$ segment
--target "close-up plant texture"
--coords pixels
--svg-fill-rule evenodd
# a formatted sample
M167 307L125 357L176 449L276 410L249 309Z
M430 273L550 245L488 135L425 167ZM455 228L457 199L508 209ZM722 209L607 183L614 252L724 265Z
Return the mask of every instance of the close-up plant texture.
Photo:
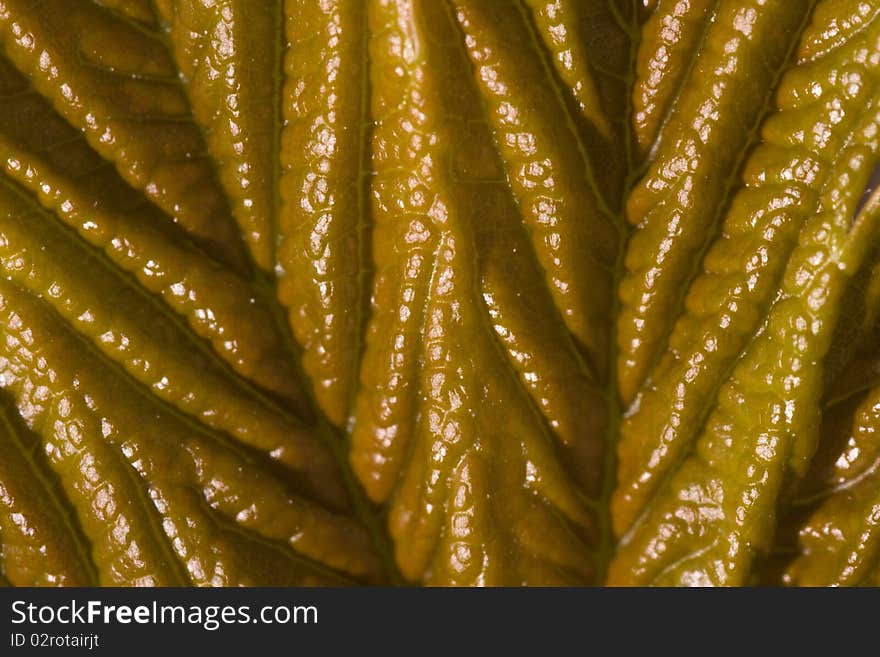
M880 195L880 0L0 0L0 582L11 585L879 585L880 571Z

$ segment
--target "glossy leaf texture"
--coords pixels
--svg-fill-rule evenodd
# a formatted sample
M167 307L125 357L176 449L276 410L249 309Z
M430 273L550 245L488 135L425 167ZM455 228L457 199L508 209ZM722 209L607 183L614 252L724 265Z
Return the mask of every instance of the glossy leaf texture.
M880 1L859 0L0 0L0 581L13 585L875 585L880 583L880 138Z

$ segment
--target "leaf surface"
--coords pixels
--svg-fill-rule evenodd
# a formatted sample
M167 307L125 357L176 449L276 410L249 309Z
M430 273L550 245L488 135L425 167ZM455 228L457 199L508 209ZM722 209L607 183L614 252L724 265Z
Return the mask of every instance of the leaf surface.
M0 583L15 585L749 585L880 584L878 393L880 389L880 237L878 231L880 6L875 0L189 0L0 0L0 547Z

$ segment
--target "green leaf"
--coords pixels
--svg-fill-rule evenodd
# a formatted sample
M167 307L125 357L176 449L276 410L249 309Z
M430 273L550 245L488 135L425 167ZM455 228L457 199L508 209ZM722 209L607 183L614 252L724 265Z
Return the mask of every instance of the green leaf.
M38 586L82 586L97 585L98 579L92 563L87 541L59 486L57 475L51 470L40 447L40 440L25 425L4 393L2 414L0 414L0 442L4 456L0 463L0 534L3 552L4 580L11 580L21 585Z
M409 5L410 14L388 5L371 14L371 74L376 122L373 139L374 261L379 264L353 431L352 466L374 501L390 501L389 527L401 571L407 578L437 584L589 583L596 572L587 541L594 521L554 450L553 439L494 334L517 330L522 323L507 314L505 282L493 280L491 253L480 254L475 248L477 219L483 210L495 218L497 231L522 232L516 211L507 194L476 91L466 74L466 56L454 39L454 16L443 6L426 0ZM499 310L494 332L478 288L473 288L486 266L482 297ZM468 142L468 158L485 164L485 170L469 171L457 145ZM551 335L566 339L562 325L554 322L546 326ZM552 302L538 294L537 301L550 308ZM574 433L572 443L587 438Z
M192 106L192 114L206 136L207 146L243 237L257 266L267 270L273 269L277 229L278 127L277 109L280 97L279 74L281 49L284 43L281 37L282 1L274 0L257 4L243 0L228 0L206 3L195 0L155 0L158 14Z
M724 381L766 323L788 262L809 225L808 220L821 208L840 203L839 194L863 187L878 157L858 136L876 120L870 113L860 119L859 111L876 92L869 84L850 89L851 80L837 77L835 61L801 52L800 61L781 79L774 112L763 122L763 141L752 150L742 171L742 180L723 219L720 237L713 242L685 299L685 312L675 324L667 349L621 429L620 466L614 504L620 535L629 531L638 514L696 439ZM830 124L821 144L805 143L798 116L808 113ZM871 36L858 36L830 56L846 60L865 47ZM834 76L818 93L809 87L824 76ZM857 198L850 192L847 205L851 211ZM832 117L839 112L842 118L832 123Z
M878 437L880 270L876 179L880 150L880 4L863 0L235 0L0 0L0 583L7 585L614 585L880 584Z
M171 59L157 33L141 24L132 24L125 16L108 11L91 2L68 3L61 0L35 3L24 0L4 1L0 17L3 48L8 58L65 119L82 131L97 154L114 164L124 179L147 196L197 238L233 265L243 266L241 244L210 160L206 156L202 135L191 118L188 104Z
M284 55L285 82L282 109L284 125L281 135L281 208L278 221L279 235L277 265L279 273L278 297L288 310L290 324L303 351L303 367L314 382L315 401L336 426L346 426L356 385L369 297L369 200L369 159L370 127L366 12L361 3L317 3L295 2L296 12L288 12L284 32L289 46Z

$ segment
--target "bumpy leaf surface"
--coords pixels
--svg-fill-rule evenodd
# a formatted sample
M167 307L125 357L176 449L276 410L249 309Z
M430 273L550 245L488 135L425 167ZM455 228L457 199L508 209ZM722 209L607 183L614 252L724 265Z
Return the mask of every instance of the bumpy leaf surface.
M880 582L880 85L880 1L864 0L0 0L0 582L16 585L878 585Z

